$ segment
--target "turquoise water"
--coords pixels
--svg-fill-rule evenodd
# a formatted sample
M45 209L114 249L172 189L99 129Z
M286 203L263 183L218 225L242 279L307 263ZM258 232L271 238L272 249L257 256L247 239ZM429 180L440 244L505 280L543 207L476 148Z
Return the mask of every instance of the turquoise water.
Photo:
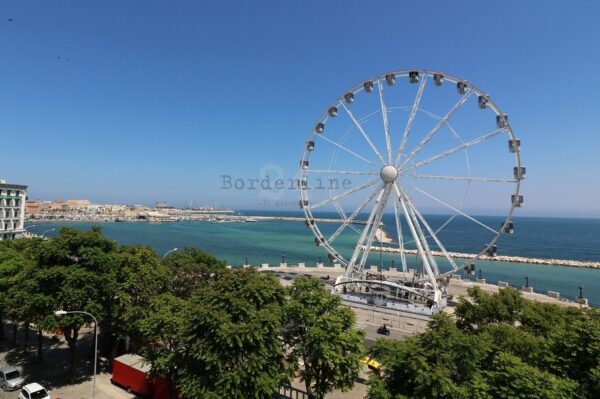
M253 223L231 223L213 224L205 222L183 222L156 224L143 222L100 223L106 236L122 244L142 244L150 246L161 255L173 248L198 247L235 266L243 265L246 257L251 264L271 263L278 264L284 256L286 262L292 264L304 262L308 265L314 264L321 258L326 260L327 254L323 248L314 245L314 238L301 222L264 221ZM515 218L515 234L502 237L498 243L498 253L504 255L600 261L600 220L533 218ZM552 290L571 297L578 295L578 286L583 286L585 297L595 304L600 304L600 270L555 266L548 266L514 263L477 261L476 267L488 281L506 281L515 286L524 285L525 277L529 277L529 284L537 290ZM439 235L449 251L464 252L478 252L483 244L480 230L462 220L454 220ZM70 222L38 224L28 230L40 234L48 229L69 226L86 230L99 223ZM335 243L336 249L346 256L353 248L357 234L353 233L339 238ZM393 263L399 264L399 256L373 254L368 263L388 267ZM444 222L448 217L431 215L427 219L434 228ZM502 219L494 217L480 217L481 221L492 226L500 225ZM332 224L320 224L324 234L332 233L337 226ZM413 266L419 266L415 256L409 256L408 261ZM448 270L445 260L438 258L441 270ZM50 236L57 233L53 231L45 235ZM298 215L287 211L285 215ZM386 221L386 226L394 225ZM253 215L258 212L246 212Z

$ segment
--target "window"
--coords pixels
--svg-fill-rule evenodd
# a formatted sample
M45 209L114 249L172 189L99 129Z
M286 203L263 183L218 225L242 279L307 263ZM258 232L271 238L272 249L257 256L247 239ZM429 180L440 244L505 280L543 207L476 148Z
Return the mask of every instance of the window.
M31 399L42 399L47 397L48 395L45 389L42 389L31 393Z

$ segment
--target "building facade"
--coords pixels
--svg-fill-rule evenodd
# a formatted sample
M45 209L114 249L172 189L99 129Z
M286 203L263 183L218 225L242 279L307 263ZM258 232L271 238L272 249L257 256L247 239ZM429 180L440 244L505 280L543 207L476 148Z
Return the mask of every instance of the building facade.
M24 225L26 194L27 186L22 185L8 184L4 180L0 180L0 240L8 240L18 238L25 232Z

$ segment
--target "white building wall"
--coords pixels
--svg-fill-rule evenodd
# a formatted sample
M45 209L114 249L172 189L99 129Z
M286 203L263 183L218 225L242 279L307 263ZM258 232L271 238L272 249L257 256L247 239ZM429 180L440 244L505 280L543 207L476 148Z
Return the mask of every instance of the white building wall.
M0 185L0 240L12 239L20 237L24 232L25 205L26 203L26 186L7 184L3 181Z

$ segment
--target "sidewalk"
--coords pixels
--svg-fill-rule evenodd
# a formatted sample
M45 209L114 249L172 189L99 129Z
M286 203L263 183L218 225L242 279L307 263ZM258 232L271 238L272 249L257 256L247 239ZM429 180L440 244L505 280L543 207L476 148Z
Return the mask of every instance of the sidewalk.
M17 367L26 378L26 383L37 382L41 384L50 391L53 399L91 399L93 382L91 376L93 372L92 340L93 336L92 329L85 328L81 330L79 341L77 345L76 366L76 383L72 385L67 384L66 380L69 361L68 346L62 337L56 338L49 334L44 334L43 345L44 362L39 363L37 359L37 337L35 331L29 330L29 340L26 347L24 331L20 328L17 337L17 348L11 348L13 328L11 324L5 320L6 339L0 342L0 361ZM100 364L96 384L95 395L96 399L136 399L135 395L129 394L124 390L110 383L111 374L102 369ZM5 392L0 389L0 399L17 399L20 391Z

